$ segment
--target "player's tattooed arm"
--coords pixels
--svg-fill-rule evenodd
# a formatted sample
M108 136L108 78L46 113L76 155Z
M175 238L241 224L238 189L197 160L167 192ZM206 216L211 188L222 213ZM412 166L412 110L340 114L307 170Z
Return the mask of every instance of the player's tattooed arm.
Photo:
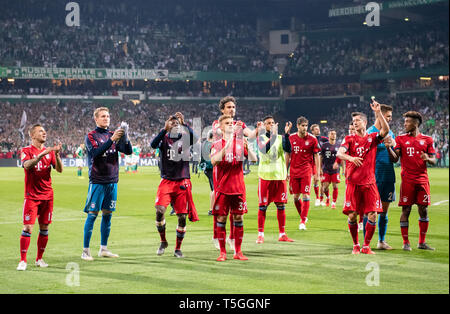
M346 161L348 161L354 164L358 167L362 165L363 159L359 157L354 157L347 154L346 155L347 150L345 147L341 146L338 151L336 156L340 159Z

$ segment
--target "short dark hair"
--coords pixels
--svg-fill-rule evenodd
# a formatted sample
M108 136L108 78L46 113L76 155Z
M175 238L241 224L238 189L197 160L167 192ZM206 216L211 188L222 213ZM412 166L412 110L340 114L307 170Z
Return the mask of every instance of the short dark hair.
M222 98L219 102L219 109L222 110L224 109L226 103L231 102L233 102L236 106L236 99L232 96L226 96Z
M319 127L319 128L321 127L317 124L312 124L310 127L311 132L315 127Z
M40 127L44 127L41 125L42 124L36 123L34 124L30 127L28 132L30 137L31 137L33 133L35 128Z
M356 116L361 116L361 118L363 118L366 122L367 120L367 115L361 112L354 112L351 114L352 118Z
M419 123L419 127L422 124L423 118L421 114L419 112L415 111L409 111L403 114L404 119L405 118L409 117L410 118L417 119Z
M336 130L334 129L329 129L328 132L328 134L332 132L336 132Z
M268 119L272 119L275 120L273 116L269 115L267 117L266 115L263 119L263 123L264 122Z
M308 124L309 123L308 119L302 116L301 116L299 117L298 117L297 121L297 125L302 125L300 124L306 123Z
M393 107L389 105L383 104L381 104L380 107L381 112L385 113L389 111L393 112L391 111L393 111Z

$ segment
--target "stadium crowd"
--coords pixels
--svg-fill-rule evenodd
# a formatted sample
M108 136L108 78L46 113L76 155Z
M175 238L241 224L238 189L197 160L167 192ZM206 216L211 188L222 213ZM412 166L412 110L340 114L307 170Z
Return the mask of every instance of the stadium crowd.
M433 93L421 94L401 94L378 100L393 107L393 118L390 124L391 130L397 135L404 132L403 120L402 115L407 111L412 110L420 112L423 116L424 120L421 126L421 133L432 136L438 153L438 165L443 166L450 166L446 162L444 157L448 156L449 150L448 144L449 142L449 94L448 90L442 91L437 90ZM347 133L348 127L351 121L351 112L362 112L366 114L369 120L368 124L373 123L373 115L370 110L366 100L359 103L348 103L346 108L338 108L336 107L327 114L324 114L323 119L328 122L322 129L322 135L326 135L330 129L336 130L339 139L343 139ZM342 119L335 119L340 116Z
M447 66L449 61L448 29L427 29L412 29L406 33L395 32L395 35L387 36L374 40L370 35L364 38L352 39L348 37L336 37L324 39L310 39L305 36L301 36L298 46L289 59L289 64L286 68L285 76L344 76L365 73L385 73L442 66Z
M29 139L27 132L28 127L35 123L42 123L46 130L49 143L58 140L63 143L62 157L70 157L84 140L86 134L95 128L93 117L94 109L101 105L90 103L73 102L61 103L18 103L0 102L0 111L5 113L0 119L0 158L16 158L20 150L24 145L28 145ZM111 128L116 129L122 120L130 124L130 138L133 144L140 144L144 155L152 154L153 151L150 146L151 141L163 126L168 117L178 111L183 113L187 122L192 126L195 118L201 119L196 123L201 123L202 130L212 124L219 114L218 105L214 103L191 104L187 103L177 104L165 104L143 103L135 105L131 103L117 103L110 106L111 118ZM250 126L255 125L258 120L268 113L275 114L280 110L276 105L254 104L247 106L243 105L239 108L236 118L244 121ZM19 131L22 115L25 110L27 117L27 126L23 131L23 136Z
M25 129L23 138L20 134L19 128L23 111L27 113L28 120L27 125L38 122L43 123L48 133L49 141L60 140L63 144L63 156L70 157L83 141L86 134L94 128L92 113L98 105L91 103L70 102L64 103L18 103L0 102L0 111L6 113L0 120L0 145L1 149L0 158L15 158L23 145L28 143L28 136ZM136 105L129 103L118 103L110 106L112 128L117 127L121 121L127 121L130 125L130 137L133 143L140 144L143 156L153 156L154 152L150 147L150 143L163 125L168 116L178 111L184 114L188 123L193 126L193 118L200 118L202 129L211 125L218 115L218 108L216 103L184 104L163 104L141 103ZM439 166L447 166L444 156L448 155L449 149L448 145L449 141L448 127L449 123L449 92L436 90L434 94L398 94L394 97L380 100L384 103L392 105L394 109L391 129L396 134L403 133L403 121L402 114L409 110L415 110L421 112L425 118L420 132L433 137L440 159ZM366 113L369 118L369 124L374 122L367 101L358 103L349 103L346 108L335 108L321 117L329 122L322 126L322 135L327 135L329 128L337 131L338 139L343 139L346 134L351 118L351 112L358 111ZM283 117L279 106L269 104L247 105L241 104L235 118L242 120L249 126L255 126L256 122L268 114L275 115L280 118L280 125L289 120L295 122L295 117Z
M144 4L122 3L115 5L105 2L96 2L95 11L91 5L81 7L82 20L79 27L69 27L61 21L61 12L51 5L40 5L32 1L28 6L36 5L36 10L14 10L14 3L6 9L0 21L0 37L2 41L0 48L0 59L4 65L15 66L96 68L121 68L166 69L172 72L187 71L223 71L236 72L275 71L274 63L267 50L262 47L256 29L256 17L249 14L243 9L238 12L232 7L223 6L219 7L214 4L188 5L161 3ZM142 5L147 6L148 10L143 11Z

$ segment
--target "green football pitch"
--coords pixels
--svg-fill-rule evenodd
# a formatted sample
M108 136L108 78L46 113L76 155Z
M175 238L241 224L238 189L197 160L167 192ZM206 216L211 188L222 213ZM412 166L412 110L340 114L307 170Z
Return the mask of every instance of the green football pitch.
M100 217L96 222L91 242L91 250L95 259L92 263L81 260L81 256L85 215L83 209L88 188L87 169L83 169L84 179L77 178L75 168L66 168L61 175L53 171L53 185L55 193L53 222L50 226L49 241L44 257L49 268L38 268L34 266L38 225L33 231L28 257L28 269L24 272L15 271L19 260L19 240L21 229L24 181L23 169L17 168L0 168L0 240L2 252L0 259L0 293L163 293L195 293L204 294L227 293L260 294L327 293L339 294L344 293L449 293L449 169L429 169L432 203L429 209L430 225L426 241L437 251L424 251L416 249L419 231L417 210L415 206L410 217L410 236L413 252L403 252L399 223L400 209L395 202L390 208L387 240L394 250L390 251L375 251L376 255L351 255L352 243L348 230L346 217L341 212L344 190L343 182L339 187L338 209L315 207L312 195L307 231L298 230L299 218L291 197L287 206L287 235L296 241L292 243L278 243L278 228L274 204L268 208L264 244L256 244L257 230L257 168L252 166L252 172L245 178L249 213L245 215L243 251L249 261L234 261L231 254L226 262L215 262L218 254L212 243L212 217L207 215L209 207L209 186L205 175L192 175L193 196L201 221L189 224L182 248L185 258L177 259L172 255L175 242L176 216L166 215L168 247L164 256L155 255L159 244L159 236L155 226L154 200L160 179L157 167L142 167L137 174L125 174L121 168L117 207L113 218L108 247L121 258L115 259L98 258L96 253L100 243ZM377 237L375 233L371 247L376 247ZM397 198L400 185L397 181Z

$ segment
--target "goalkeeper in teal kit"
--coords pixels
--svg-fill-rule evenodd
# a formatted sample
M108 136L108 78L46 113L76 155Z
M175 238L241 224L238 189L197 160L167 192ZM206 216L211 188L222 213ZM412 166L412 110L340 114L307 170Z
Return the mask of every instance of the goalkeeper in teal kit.
M382 203L383 212L379 214L378 225L379 240L377 246L378 249L383 250L391 250L392 248L386 241L385 237L387 232L388 218L387 214L390 203L395 201L395 175L393 163L390 159L385 143L388 143L395 140L395 134L391 131L389 131L389 135L384 139L384 143L379 144L377 148L376 163L375 175L378 189ZM388 105L381 104L380 109L387 123L389 123L392 119L392 114L393 108ZM367 130L367 134L379 132L381 125L377 118L374 125ZM365 226L368 217L364 217L364 221L363 226Z

